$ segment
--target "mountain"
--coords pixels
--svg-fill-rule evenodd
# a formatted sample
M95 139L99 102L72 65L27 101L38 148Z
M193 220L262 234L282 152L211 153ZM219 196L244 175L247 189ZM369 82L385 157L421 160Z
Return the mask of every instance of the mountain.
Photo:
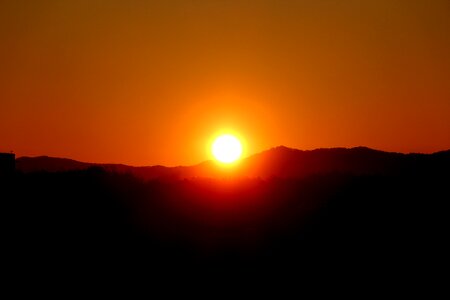
M231 167L222 167L211 160L193 166L167 167L162 166L134 167L124 165L84 163L68 159L41 157L17 159L18 175L0 181L2 201L6 224L6 249L11 261L19 262L20 269L36 265L38 269L53 267L83 272L99 265L108 272L112 268L120 271L120 266L139 266L139 270L152 270L154 275L166 268L192 270L203 266L230 272L227 278L234 278L237 269L256 270L255 275L304 273L306 277L318 269L320 278L328 272L327 267L339 271L345 269L360 275L365 270L371 274L393 274L395 281L399 276L396 267L415 277L410 268L429 275L433 270L420 271L419 267L440 265L448 257L444 238L447 234L450 169L450 150L431 154L405 154L384 152L362 147L322 149L303 151L280 146L248 157ZM136 177L99 171L23 174L28 172L80 170L89 168L102 168L110 172L129 173ZM172 180L193 177L214 177L220 179ZM161 178L149 183L142 179ZM231 177L244 177L234 180L220 180ZM138 270L123 270L124 275ZM286 271L278 266L289 266Z
M87 169L93 167L99 167L111 172L128 173L143 179L178 179L198 177L206 178L211 177L218 178L240 177L277 178L300 178L311 175L320 174L338 173L360 175L393 174L418 171L423 172L440 170L444 171L450 167L450 150L429 154L406 154L380 151L364 147L348 148L334 148L310 150L306 151L279 146L251 156L242 160L237 165L224 167L212 161L206 161L197 165L172 167L154 166L135 167L119 164L101 164L81 162L69 159L43 156L39 157L21 157L16 160L16 169L25 173L41 171L56 172Z
M301 177L314 174L333 173L372 174L385 172L394 170L398 164L402 162L406 155L397 153L390 153L371 149L363 147L352 148L348 149L344 148L316 149L316 150L305 151L279 146L255 155L244 162L242 168L248 176L258 176L259 173L264 177Z
M38 157L21 157L16 159L16 169L25 173L44 171L49 172L58 172L74 170L81 170L86 169L94 165L94 164L76 161L71 159L50 157L46 156L40 156Z

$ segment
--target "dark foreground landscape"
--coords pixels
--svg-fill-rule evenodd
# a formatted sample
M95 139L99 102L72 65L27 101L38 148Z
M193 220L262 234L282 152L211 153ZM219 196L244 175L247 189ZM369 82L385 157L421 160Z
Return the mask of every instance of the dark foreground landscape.
M446 204L450 198L450 151L426 155L389 153L363 148L301 151L278 147L246 159L234 170L222 170L210 162L191 167L166 168L162 167L136 168L123 166L83 164L72 161L48 158L18 158L16 174L1 178L2 211L5 220L7 257L13 272L20 274L44 270L65 276L120 273L124 277L124 270L156 274L163 271L188 273L207 270L238 276L243 274L264 277L290 273L314 272L325 274L331 270L350 272L358 275L383 273L383 277L415 276L439 272L448 235L446 224L448 219Z

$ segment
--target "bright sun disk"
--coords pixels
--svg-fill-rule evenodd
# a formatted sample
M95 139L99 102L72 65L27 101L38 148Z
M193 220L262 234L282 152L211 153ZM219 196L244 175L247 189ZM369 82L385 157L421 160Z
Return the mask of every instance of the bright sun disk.
M219 161L223 163L231 163L239 159L242 153L242 146L239 140L234 136L229 134L225 134L220 136L216 138L212 145L212 152L214 157Z

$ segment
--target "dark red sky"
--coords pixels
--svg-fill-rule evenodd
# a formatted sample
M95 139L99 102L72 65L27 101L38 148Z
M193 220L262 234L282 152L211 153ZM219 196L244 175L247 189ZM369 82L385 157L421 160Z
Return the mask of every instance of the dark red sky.
M347 147L362 145L383 150L405 152L430 152L450 148L450 1L417 0L327 1L248 0L244 1L207 0L115 1L1 1L0 9L0 151L14 150L17 155L50 155L94 162L111 162L138 165L163 164L167 165L194 164L209 158L207 147L212 137L219 132L230 130L245 139L245 156L280 144L301 149L342 146Z

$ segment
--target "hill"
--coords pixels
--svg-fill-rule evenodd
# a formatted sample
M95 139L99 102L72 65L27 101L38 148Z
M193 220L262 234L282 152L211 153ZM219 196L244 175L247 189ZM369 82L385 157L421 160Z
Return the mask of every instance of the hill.
M215 272L227 279L241 276L245 283L250 277L259 280L294 274L310 275L317 273L320 279L334 270L338 279L344 270L364 279L377 273L374 283L378 285L379 274L397 284L399 278L413 279L435 273L429 266L441 266L447 257L446 245L450 172L450 150L427 155L391 153L361 147L348 149L339 148L304 151L282 147L276 147L244 159L232 168L222 168L210 160L194 166L168 168L162 166L140 167L87 163L48 157L18 158L18 174L0 181L0 186L7 236L4 243L14 270L54 270L55 274L79 278L78 274L99 276L90 270L96 266L102 275L128 275L143 270L157 274L167 270L174 275L181 270L194 270L210 276ZM163 180L142 180L159 178Z
M280 146L262 152L243 159L235 166L223 167L213 161L206 161L197 165L191 166L166 167L162 166L149 166L137 167L120 164L102 164L81 162L64 158L56 158L44 156L38 157L21 157L16 160L16 169L25 173L44 171L49 172L60 172L74 170L84 170L94 167L99 167L111 172L128 173L145 180L156 179L167 179L204 178L210 177L215 178L245 177L262 179L275 177L282 178L301 178L312 175L339 173L357 175L395 174L412 171L431 171L442 170L450 166L450 150L429 154L406 154L380 151L364 147L348 148L338 148L320 149L305 151Z

